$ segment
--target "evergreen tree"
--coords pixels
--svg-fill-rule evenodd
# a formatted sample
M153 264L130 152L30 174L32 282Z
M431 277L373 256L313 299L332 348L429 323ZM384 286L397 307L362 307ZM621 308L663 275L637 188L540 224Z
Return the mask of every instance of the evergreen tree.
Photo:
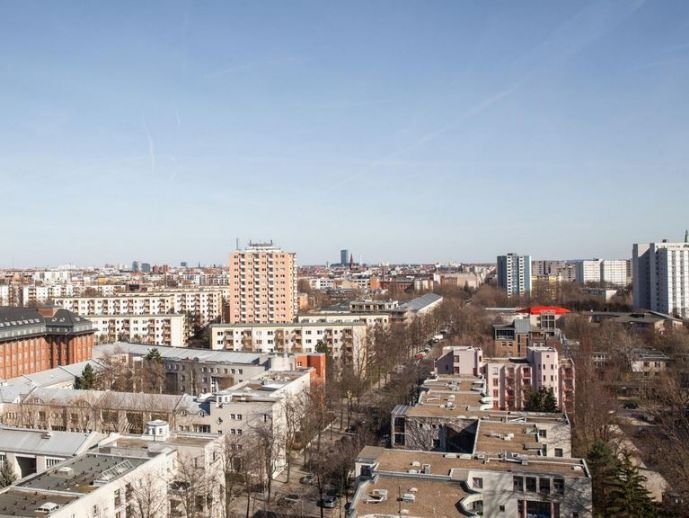
M524 408L526 411L530 411L535 412L540 411L542 403L541 392L534 390L530 390L528 394L527 400Z
M638 466L634 465L628 452L624 452L623 456L617 467L615 474L615 480L610 489L608 505L605 510L607 515L623 518L641 517L650 518L657 516L656 509L648 491L643 485L647 478L640 474Z
M545 392L543 396L542 405L542 412L555 413L559 411L556 399L552 388L548 388Z
M605 442L598 440L593 445L587 456L587 461L591 471L592 481L592 494L595 516L607 516L607 510L609 503L609 495L611 487L616 483L616 475L618 462L612 450Z
M162 363L163 360L161 355L157 348L152 348L147 354L145 357L145 360L150 361L154 361L160 363Z
M75 388L78 389L86 390L95 388L96 382L96 374L94 370L90 364L87 364L83 370L81 376L76 378L75 384Z
M17 480L17 476L15 472L13 467L6 458L0 467L0 487L6 487L12 484Z

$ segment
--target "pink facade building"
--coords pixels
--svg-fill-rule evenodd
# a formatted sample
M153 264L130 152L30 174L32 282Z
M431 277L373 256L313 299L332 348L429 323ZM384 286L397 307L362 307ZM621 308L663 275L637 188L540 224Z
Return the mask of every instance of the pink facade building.
M229 323L292 323L296 317L298 310L296 262L294 253L282 251L271 243L252 243L244 251L237 250L230 255L229 272Z
M505 358L484 358L480 348L468 346L450 346L443 349L443 354L436 362L436 373L447 374L481 376L484 380L485 396L491 399L492 408L502 410L523 410L530 391L543 388L552 390L560 409L569 413L574 412L574 364L570 358L560 357L556 348L540 346L527 347L527 357Z

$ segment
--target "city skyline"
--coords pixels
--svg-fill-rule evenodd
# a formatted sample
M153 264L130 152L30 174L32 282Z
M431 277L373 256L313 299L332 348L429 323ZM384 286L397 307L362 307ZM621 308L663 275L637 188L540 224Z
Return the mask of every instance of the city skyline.
M689 186L685 91L689 90L688 4L684 2L593 2L505 4L438 2L431 6L405 2L326 4L300 2L196 4L181 2L117 5L5 2L0 7L0 78L3 82L0 166L3 182L0 216L6 224L0 266L125 263L142 256L152 263L225 263L237 236L266 236L298 254L300 265L333 262L343 242L366 262L492 261L505 250L519 250L536 258L598 257L629 258L632 243L679 239L689 219L684 198Z

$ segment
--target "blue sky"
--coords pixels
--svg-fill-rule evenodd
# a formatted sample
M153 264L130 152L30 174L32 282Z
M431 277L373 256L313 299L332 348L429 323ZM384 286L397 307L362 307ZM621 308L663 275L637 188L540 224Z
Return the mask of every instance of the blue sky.
M107 262L224 262L236 239L270 239L297 253L301 264L336 261L343 246L367 262L494 261L497 254L513 250L536 258L629 257L632 242L681 238L689 221L689 1L552 2L382 1L354 2L52 2L0 2L0 216L4 224L0 265L101 264Z

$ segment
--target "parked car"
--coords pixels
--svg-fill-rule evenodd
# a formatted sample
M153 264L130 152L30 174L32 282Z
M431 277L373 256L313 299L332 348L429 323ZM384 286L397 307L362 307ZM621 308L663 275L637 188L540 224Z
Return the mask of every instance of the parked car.
M308 473L306 474L300 478L299 482L302 484L308 485L313 484L316 478L314 474L312 473Z
M330 495L325 495L322 500L319 501L319 505L324 508L329 508L331 509L336 507L337 505L337 496L333 494L328 494Z

